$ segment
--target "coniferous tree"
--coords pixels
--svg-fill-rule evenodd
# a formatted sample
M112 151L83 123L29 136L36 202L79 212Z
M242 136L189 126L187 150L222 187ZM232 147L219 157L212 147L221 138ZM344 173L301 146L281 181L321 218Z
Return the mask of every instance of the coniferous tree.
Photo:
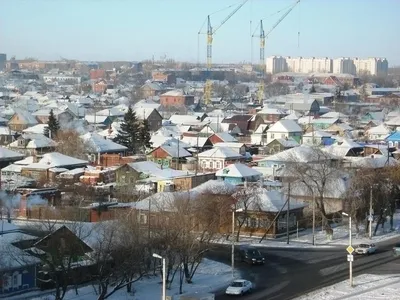
M140 128L140 134L139 138L140 138L141 145L144 149L149 148L153 145L152 144L150 141L151 137L150 134L150 130L149 125L147 120L143 120L143 121Z
M53 110L51 108L47 124L48 125L44 130L44 135L51 138L55 138L56 137L59 130L60 130L60 126L58 120L55 118Z
M114 142L127 147L129 151L135 154L140 147L140 132L139 123L137 119L136 114L130 106L128 110L124 116L124 120L121 124L116 136L114 139Z

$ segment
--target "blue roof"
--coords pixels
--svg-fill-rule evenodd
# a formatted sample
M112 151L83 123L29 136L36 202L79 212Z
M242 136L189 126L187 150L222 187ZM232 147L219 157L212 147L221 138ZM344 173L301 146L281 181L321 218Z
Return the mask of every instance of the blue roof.
M390 141L400 141L400 132L398 131L397 131L393 133L387 137L386 138L385 140Z

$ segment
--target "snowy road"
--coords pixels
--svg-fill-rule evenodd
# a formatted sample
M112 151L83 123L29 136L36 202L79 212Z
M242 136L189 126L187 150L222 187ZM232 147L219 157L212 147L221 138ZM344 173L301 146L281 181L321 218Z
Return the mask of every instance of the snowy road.
M242 263L236 265L243 273L244 277L256 283L256 290L250 295L245 296L240 299L253 300L280 300L291 299L320 288L339 282L348 278L348 263L346 260L346 252L343 246L332 248L311 249L303 248L259 248L266 258L266 264L263 266L249 266ZM367 273L380 274L400 274L400 259L393 258L391 251L392 245L397 242L399 238L380 243L378 253L370 256L357 256L353 264L353 271L354 275ZM226 263L230 262L230 254L228 246L222 246L215 250L211 255ZM220 295L215 299L219 300L232 299L224 295Z

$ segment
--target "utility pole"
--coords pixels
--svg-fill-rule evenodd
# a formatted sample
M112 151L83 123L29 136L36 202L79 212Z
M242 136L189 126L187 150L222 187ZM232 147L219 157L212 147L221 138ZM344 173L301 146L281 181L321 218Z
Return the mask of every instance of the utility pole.
M349 274L350 286L353 287L353 269L352 264L353 260L351 259L350 258L349 265ZM352 219L350 215L349 216L349 246L352 247Z
M290 181L288 184L288 192L287 209L287 244L291 243L290 242L290 235L289 237L290 229L290 223L289 225L290 221Z
M370 199L369 214L368 218L369 224L369 239L372 239L372 226L373 216L372 218L373 212L372 204L373 196L373 187L371 184L370 191Z
M176 166L176 170L179 170L179 156L180 154L179 152L180 148L179 150L180 146L180 136L178 136L177 149L177 159Z
M315 245L315 195L313 191L313 197L312 214L312 244Z

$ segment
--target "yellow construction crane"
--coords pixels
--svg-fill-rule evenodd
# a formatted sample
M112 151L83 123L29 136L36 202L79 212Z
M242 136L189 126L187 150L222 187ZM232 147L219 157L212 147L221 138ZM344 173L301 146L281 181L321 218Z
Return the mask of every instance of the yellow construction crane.
M264 98L265 72L266 67L265 56L265 41L268 36L286 17L295 7L299 2L300 4L300 0L296 0L296 2L289 7L289 8L271 28L267 33L264 32L263 25L263 20L264 19L260 20L259 26L260 30L260 34L257 36L253 33L252 37L256 37L260 38L260 60L259 65L260 63L261 78L258 89L257 98L258 103L260 104L263 102ZM255 31L259 28L257 27L256 27ZM283 11L281 10L276 13Z
M223 25L245 4L250 0L244 0L215 28L212 27L211 22L210 15L207 16L207 74L206 76L207 78L205 86L204 95L204 102L207 106L210 102L212 91L212 82L210 79L210 73L212 66L212 48L213 36L219 28ZM202 34L201 33L202 28L201 28L198 33L198 34ZM232 4L231 6L228 7L232 7Z

